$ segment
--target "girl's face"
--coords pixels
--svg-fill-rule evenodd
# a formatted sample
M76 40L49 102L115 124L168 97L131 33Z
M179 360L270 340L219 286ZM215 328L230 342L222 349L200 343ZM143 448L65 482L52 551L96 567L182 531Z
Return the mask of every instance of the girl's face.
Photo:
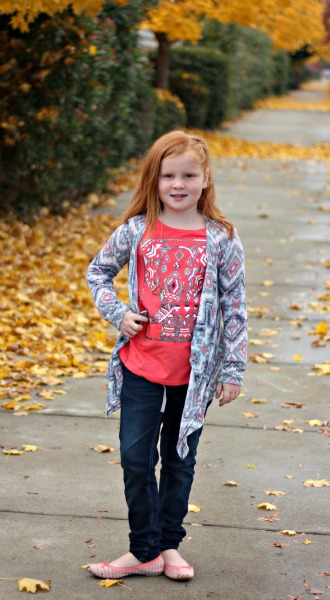
M177 213L182 213L191 215L197 212L197 205L202 193L202 190L207 187L208 179L208 173L204 171L203 165L197 161L195 153L191 150L188 150L177 156L170 156L163 159L161 163L158 181L158 190L159 198L163 204L163 212L169 215L173 216Z

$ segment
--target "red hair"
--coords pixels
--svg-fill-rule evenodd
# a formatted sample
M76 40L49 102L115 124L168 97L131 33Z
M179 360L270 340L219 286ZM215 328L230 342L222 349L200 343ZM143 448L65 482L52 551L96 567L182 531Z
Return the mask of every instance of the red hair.
M146 214L147 222L152 232L161 211L161 204L158 193L158 181L161 162L164 158L171 156L177 156L189 150L194 152L196 159L204 167L204 172L208 174L208 180L207 187L203 190L197 206L198 211L205 217L212 219L224 225L227 229L231 238L234 234L234 227L224 216L216 205L214 184L209 165L210 159L208 148L204 140L196 136L187 134L180 130L175 130L164 135L157 139L145 155L141 173L130 205L124 215L124 223L134 216Z

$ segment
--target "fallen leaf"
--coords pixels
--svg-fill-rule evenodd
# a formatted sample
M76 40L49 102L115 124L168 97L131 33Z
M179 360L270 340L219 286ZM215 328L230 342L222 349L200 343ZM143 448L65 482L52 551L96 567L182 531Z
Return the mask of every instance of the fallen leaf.
M307 545L312 544L311 539L310 541L307 537L306 540L302 543L305 545Z
M256 414L251 412L242 412L242 415L247 418L258 418L259 415Z
M285 408L289 408L293 407L299 409L303 407L303 405L302 403L292 402L285 402L281 404L281 407Z
M23 445L22 447L25 452L36 452L38 448L38 446L32 445Z
M201 507L197 505L192 504L188 504L188 512L190 512L197 513L201 511Z
M32 593L36 593L38 591L48 591L51 587L51 581L46 581L38 580L27 578L23 578L19 580L18 579L18 583L19 591L24 591Z
M258 520L267 522L271 522L278 521L280 520L278 517L279 513L274 513L274 515L270 516L260 517L256 519Z
M271 543L267 544L268 546L273 547L281 548L287 546L287 544L280 543L278 542L274 542L276 543Z
M270 511L272 510L276 510L277 508L276 506L270 503L265 502L260 504L259 505L258 503L257 508L264 510Z
M281 530L281 532L283 535L290 536L294 536L296 535L296 531L292 530Z
M111 587L115 585L119 585L128 589L133 592L132 588L131 588L121 582L123 582L123 580L111 579L105 579L98 583L99 586L102 587L107 587L105 588Z
M329 487L330 485L330 481L324 479L318 480L313 480L309 479L302 482L305 488L306 487L314 487L318 488L323 487Z
M323 421L322 421L318 419L312 419L307 421L306 420L306 424L311 425L309 426L314 426L319 427L323 425Z
M302 355L300 354L295 354L294 353L293 360L298 361L302 361L303 359Z
M276 491L269 490L265 490L265 493L268 495L273 495L281 497L282 496L286 494L286 492L280 491L274 490Z
M250 402L256 404L260 404L271 403L271 400L262 399L256 398L252 398L251 397Z
M107 446L108 445L97 445L93 446L90 446L90 449L96 452L101 453L107 453L107 452L111 453L115 451L115 448Z
M24 451L21 451L17 449L5 450L4 448L3 453L3 454L8 455L20 455L24 454Z
M234 481L229 480L224 482L223 483L224 486L232 487L239 486L239 484L238 483Z
M251 469L255 469L258 467L254 464L247 463L242 465L244 468Z

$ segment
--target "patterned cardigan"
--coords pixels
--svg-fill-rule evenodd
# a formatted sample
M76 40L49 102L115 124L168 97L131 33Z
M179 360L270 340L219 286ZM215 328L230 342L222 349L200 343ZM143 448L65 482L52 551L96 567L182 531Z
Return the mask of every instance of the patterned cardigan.
M206 245L207 265L198 314L192 339L190 360L191 372L180 428L177 450L180 457L184 458L188 452L187 437L203 425L206 408L213 398L217 382L241 384L246 365L247 337L247 319L245 299L244 266L244 255L242 246L236 230L232 241L225 227L219 223L210 219L206 219ZM138 313L137 249L146 227L146 217L142 215L133 218L119 227L111 236L106 244L88 267L87 281L100 315L119 329L122 319L128 310ZM123 377L121 361L118 354L119 350L129 339L120 333L112 354L106 376L108 380L107 414L120 408L120 395ZM128 271L129 307L117 298L113 285L113 279L122 268L128 262Z

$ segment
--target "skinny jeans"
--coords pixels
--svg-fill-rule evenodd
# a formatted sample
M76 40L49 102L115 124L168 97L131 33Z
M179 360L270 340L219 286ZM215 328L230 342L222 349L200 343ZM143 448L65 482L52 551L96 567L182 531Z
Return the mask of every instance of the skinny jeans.
M178 439L181 418L187 391L187 384L178 386L164 386L147 380L133 373L123 365L124 374L121 397L120 439L121 462L123 473L126 500L128 508L130 551L140 562L147 562L155 558L165 549L177 549L186 532L182 524L188 510L188 501L194 475L197 448L202 428L188 436L189 452L183 460L179 457L176 447ZM156 474L156 466L159 460L158 443L160 437L160 447L161 466L158 486Z

